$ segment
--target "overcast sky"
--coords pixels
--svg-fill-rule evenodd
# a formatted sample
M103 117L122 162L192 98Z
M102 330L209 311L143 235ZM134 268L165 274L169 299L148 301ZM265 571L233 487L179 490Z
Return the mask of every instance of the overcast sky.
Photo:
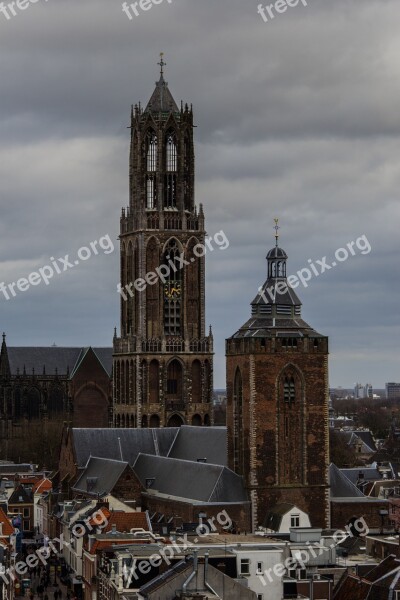
M273 217L281 219L281 244L288 254L291 274L325 256L330 263L336 250L365 235L373 249L368 255L359 253L310 281L307 289L295 289L303 302L303 316L314 328L330 337L330 386L353 386L356 381L382 387L386 381L400 381L399 299L400 79L400 0L309 0L307 8L300 3L266 23L257 12L258 0L166 0L129 21L119 0L39 0L8 20L0 13L0 190L0 281L13 282L48 263L50 257L74 256L79 248L107 234L115 241L115 252L98 255L53 279L48 286L38 285L8 300L0 296L0 327L6 331L9 345L110 345L119 314L118 236L120 209L128 204L129 105L148 101L158 75L159 51L165 51L166 77L176 101L192 102L195 110L197 175L195 200L204 204L209 235L223 229L230 241L230 248L207 256L207 321L212 324L216 342L215 387L225 387L224 341L249 318L251 301L266 277L266 252L274 244Z

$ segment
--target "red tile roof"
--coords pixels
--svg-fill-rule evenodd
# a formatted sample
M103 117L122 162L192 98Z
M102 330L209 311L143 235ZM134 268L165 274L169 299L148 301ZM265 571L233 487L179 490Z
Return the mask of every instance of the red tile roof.
M52 488L52 483L49 479L45 478L44 478L39 481L33 486L33 492L36 493L43 493L51 490Z
M125 532L129 533L133 529L143 529L147 531L149 530L149 525L146 513L144 512L133 512L129 513L117 511L112 511L107 518L108 522L107 526L103 530L103 532L108 532L112 530L112 525L116 525L116 530L121 533Z
M14 532L14 528L11 523L11 522L8 518L3 509L0 506L0 523L2 523L2 535L5 537L11 536Z

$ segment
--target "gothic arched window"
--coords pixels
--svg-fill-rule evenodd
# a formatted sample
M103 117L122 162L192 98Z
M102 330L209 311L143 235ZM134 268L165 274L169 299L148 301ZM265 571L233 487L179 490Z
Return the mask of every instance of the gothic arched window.
M147 138L147 172L155 172L157 169L157 164L158 142L157 137L154 131L149 131Z
M177 172L177 148L176 137L173 131L168 131L166 139L166 171L171 172Z
M172 239L168 243L164 253L163 263L169 267L169 273L166 277L164 285L164 330L166 335L175 336L181 336L182 332L181 322L182 316L182 299L183 291L182 272L176 259L180 257L181 251L176 240Z

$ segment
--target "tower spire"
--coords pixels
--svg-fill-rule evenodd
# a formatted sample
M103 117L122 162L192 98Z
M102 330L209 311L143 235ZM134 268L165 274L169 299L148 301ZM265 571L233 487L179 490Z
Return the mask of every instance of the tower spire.
M275 236L276 244L276 248L278 248L279 234L280 227L279 224L279 218L275 218L274 220L275 224L274 228L275 230Z
M160 61L161 62L157 63L160 67L160 73L161 77L163 76L164 72L164 65L165 67L167 63L164 60L164 52L161 52L160 55Z

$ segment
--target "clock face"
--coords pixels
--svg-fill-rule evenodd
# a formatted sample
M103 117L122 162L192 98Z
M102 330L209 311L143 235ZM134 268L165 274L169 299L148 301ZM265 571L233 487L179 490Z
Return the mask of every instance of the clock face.
M171 281L166 284L165 283L164 291L164 295L166 299L176 299L181 297L181 283L177 281Z

